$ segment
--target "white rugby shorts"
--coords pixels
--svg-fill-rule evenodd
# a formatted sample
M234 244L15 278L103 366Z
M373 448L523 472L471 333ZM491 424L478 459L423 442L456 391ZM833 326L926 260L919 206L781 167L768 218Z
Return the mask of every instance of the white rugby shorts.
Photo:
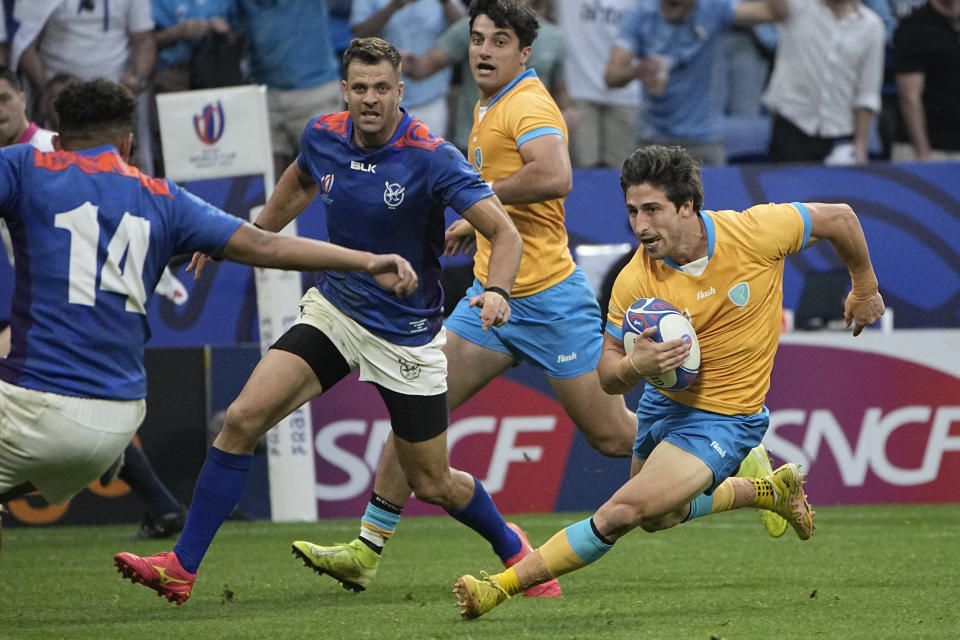
M442 349L446 341L446 333L444 328L428 343L421 346L405 346L397 345L373 334L334 306L315 288L310 288L300 300L302 310L294 324L305 323L317 328L329 338L344 357L351 370L360 368L360 380L375 383L395 392L407 395L428 396L438 395L446 391L447 361Z
M66 502L107 469L121 454L133 438L145 416L146 404L144 399L126 401L73 397L29 389L0 381L0 493L30 481L49 503L58 504Z

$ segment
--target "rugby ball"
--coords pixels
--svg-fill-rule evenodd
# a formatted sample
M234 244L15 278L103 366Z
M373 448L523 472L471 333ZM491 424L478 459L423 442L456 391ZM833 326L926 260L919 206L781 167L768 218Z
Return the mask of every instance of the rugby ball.
M623 341L625 350L628 355L632 352L636 340L647 327L657 327L651 339L655 342L663 342L679 338L692 346L686 359L675 370L652 376L645 376L643 380L659 389L667 391L677 391L685 389L691 385L698 375L700 364L700 350L695 331L688 319L673 304L658 298L642 298L630 305L625 314L622 324Z

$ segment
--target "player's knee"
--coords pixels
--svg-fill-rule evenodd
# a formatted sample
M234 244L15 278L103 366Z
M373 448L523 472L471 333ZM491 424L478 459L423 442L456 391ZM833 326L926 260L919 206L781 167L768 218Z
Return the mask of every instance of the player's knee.
M415 496L422 501L431 504L444 505L447 501L449 492L445 484L438 479L425 476L420 476L407 479Z
M241 403L235 401L228 406L225 413L224 422L220 432L232 441L246 443L253 446L262 434L262 421L256 413L248 409Z
M605 534L609 534L615 539L620 537L636 527L642 522L642 512L636 504L621 502L608 502L599 509L595 517L598 526L602 523L601 531Z
M667 525L662 517L654 517L652 518L645 518L640 521L640 526L645 532L652 533L668 528Z
M585 425L581 430L590 445L599 453L607 457L632 457L636 434L636 420L635 415L625 410L621 413L618 413L617 418L604 423L601 428L595 428L590 425Z
M613 434L591 435L584 433L588 442L597 452L606 457L619 458L624 458L631 457L634 440L633 433L625 434L617 433Z

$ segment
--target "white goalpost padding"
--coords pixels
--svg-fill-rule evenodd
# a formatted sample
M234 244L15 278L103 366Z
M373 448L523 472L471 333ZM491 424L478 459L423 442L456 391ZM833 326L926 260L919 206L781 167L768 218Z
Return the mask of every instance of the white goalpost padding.
M166 177L177 182L260 174L264 180L265 200L270 198L275 180L266 99L266 87L257 85L158 94L157 101L161 138ZM317 502L314 494L315 476L312 426L308 402L271 429L267 436L269 487L272 521L313 521L317 519ZM254 268L261 354L294 322L302 290L300 272ZM296 235L296 225L294 220L281 232L285 235ZM249 213L249 220L254 221L262 207L254 207Z

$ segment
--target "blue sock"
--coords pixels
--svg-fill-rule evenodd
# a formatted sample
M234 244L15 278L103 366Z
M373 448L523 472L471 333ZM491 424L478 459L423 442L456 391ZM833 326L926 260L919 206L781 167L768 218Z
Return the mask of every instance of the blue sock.
M695 498L690 504L690 511L684 522L688 521L701 516L709 514L714 502L713 495L708 495L702 493Z
M455 512L448 512L452 517L474 530L490 543L494 551L504 563L521 550L522 544L517 534L509 528L481 483L474 477L475 488L474 495L465 507Z
M135 444L131 442L124 451L124 462L117 476L131 486L132 491L144 501L154 516L161 516L172 513L182 513L183 507L178 500L174 497L156 474L150 462L143 451Z
M174 550L183 568L192 573L196 572L218 529L227 518L239 499L252 461L253 455L232 454L211 446L198 478L184 528Z

